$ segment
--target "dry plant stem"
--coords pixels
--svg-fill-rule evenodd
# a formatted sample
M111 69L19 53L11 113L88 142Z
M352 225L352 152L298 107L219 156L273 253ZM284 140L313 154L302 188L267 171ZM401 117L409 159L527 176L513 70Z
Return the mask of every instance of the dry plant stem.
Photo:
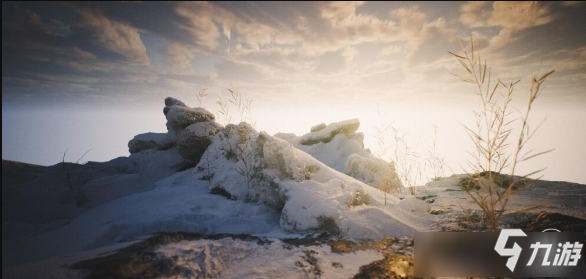
M441 157L437 155L436 147L437 141L437 127L438 126L434 125L434 132L432 145L430 146L430 150L428 153L428 157L426 161L427 161L429 165L433 172L434 177L431 179L436 180L438 179L444 175L445 163L445 158Z
M206 87L200 87L198 92L197 97L196 95L199 105L199 107L203 107L203 102L204 98L209 94L207 92L208 88Z
M82 188L83 184L81 180L82 180L83 175L87 168L83 168L80 172L79 170L76 180L77 187L75 190L78 191L74 193L74 189L71 173L65 161L66 154L68 150L67 148L63 153L62 162L62 167L65 173L66 177L66 181L68 188L69 193L75 198L76 204L78 207L82 205L83 199ZM90 152L94 148L89 148L84 154L83 152L82 156L74 163L78 165L85 155Z
M231 122L232 116L229 110L229 107L227 101L220 96L219 96L217 101L216 102L218 105L218 114L219 114L223 115L225 123L225 124L229 124Z
M65 173L66 177L66 181L68 185L69 191L71 192L73 191L73 187L71 181L71 175L69 170L65 162L65 160L66 154L68 150L67 148L64 152L62 160L62 167Z
M379 150L378 156L383 157L390 152L390 160L395 163L397 175L402 182L409 193L414 195L416 190L415 185L417 181L422 179L425 172L426 174L429 166L433 170L433 174L436 178L443 174L445 165L444 159L438 156L436 152L437 129L434 125L434 136L433 143L426 152L418 152L418 143L414 147L407 138L407 134L400 131L391 124L386 123L379 107L377 108L379 123L374 126L375 132L374 138L376 139ZM389 189L384 178L377 182L380 190L386 193L390 190L394 190L394 186ZM387 137L388 132L392 132L392 137ZM392 145L393 149L389 152Z
M527 142L532 138L539 126L534 130L529 129L528 120L532 106L538 95L540 86L553 71L549 72L539 78L533 77L527 108L521 119L521 127L519 136L513 153L508 151L509 145L508 140L512 132L513 124L516 119L510 120L511 113L510 106L515 86L519 81L504 84L500 79L492 86L490 72L487 68L486 59L483 63L479 56L475 56L473 43L471 38L471 51L469 55L462 44L463 56L450 52L467 72L467 76L455 75L463 81L475 84L477 88L476 94L481 98L483 106L481 112L475 112L476 118L476 131L465 127L474 144L476 154L469 152L474 158L468 163L475 174L468 174L469 180L474 182L474 187L465 188L467 193L482 210L493 231L497 230L498 221L504 212L510 198L514 194L530 186L530 183L515 189L515 171L519 163L549 152L553 150L536 153L532 150L528 152L524 151ZM499 185L502 181L500 174L510 168L510 174L509 184L505 186L506 190L502 190ZM543 169L521 176L521 179L526 179L530 176L540 173ZM486 178L480 177L480 173L488 173ZM478 180L474 175L479 175Z
M247 130L242 131L238 129L239 137L239 142L236 147L236 154L238 159L243 163L244 167L237 166L236 172L245 177L247 181L247 186L249 189L253 187L252 183L254 178L258 176L260 171L254 164L254 150L250 146L252 140L249 135Z

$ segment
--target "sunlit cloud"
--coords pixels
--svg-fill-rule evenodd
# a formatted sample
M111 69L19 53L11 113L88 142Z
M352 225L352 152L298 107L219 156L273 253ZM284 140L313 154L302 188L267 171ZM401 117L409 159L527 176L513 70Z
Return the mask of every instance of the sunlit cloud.
M578 76L575 72L583 71L583 46L561 46L554 50L524 42L534 39L530 32L537 27L570 24L559 20L561 5L524 2L509 3L493 2L472 2L461 4L459 12L438 14L435 9L443 4L431 3L401 3L376 5L360 2L264 3L246 2L235 4L219 2L184 2L165 4L128 3L107 5L80 4L60 6L76 14L76 18L62 18L33 9L23 7L20 30L27 30L20 40L7 40L2 44L13 48L8 57L18 57L44 64L21 69L2 77L11 84L29 84L33 74L45 74L53 65L59 68L54 74L95 78L99 81L86 88L94 94L105 88L101 82L120 87L119 91L142 89L146 95L166 94L165 85L184 93L199 86L224 87L233 82L241 83L243 90L268 92L274 88L299 88L300 83L309 88L319 89L324 98L348 91L427 91L431 88L451 88L449 72L453 65L446 51L459 51L458 38L469 48L468 36L472 35L476 50L500 68L498 73L520 77L533 71L537 63L543 63L543 68L557 68L560 78L565 75ZM18 34L15 24L3 25L3 33ZM161 15L150 20L138 15L145 12ZM63 79L53 91L76 79ZM219 89L209 91L218 95ZM575 7L580 7L575 3L566 3ZM313 94L306 90L299 94ZM160 8L160 14L151 10Z
M493 2L470 2L461 6L461 12L460 21L468 26L473 27L499 26L507 29L516 30L524 29L535 26L543 25L549 23L555 19L547 5L539 2L529 1L497 1Z
M97 43L102 47L125 57L127 62L146 65L151 62L146 52L146 49L140 37L139 30L125 23L114 21L99 13L83 9L78 10L82 18L79 25L84 28L90 29Z
M193 50L186 46L175 42L170 42L167 46L165 50L165 54L168 62L170 63L171 67L176 67L182 69L186 69L190 67L193 59L195 58L195 54Z

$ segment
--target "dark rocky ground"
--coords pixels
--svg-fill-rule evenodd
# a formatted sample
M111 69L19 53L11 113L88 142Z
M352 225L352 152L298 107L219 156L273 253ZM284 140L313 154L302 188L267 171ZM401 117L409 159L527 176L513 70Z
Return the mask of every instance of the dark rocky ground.
M370 263L361 267L354 278L358 279L375 278L385 279L398 278L414 278L414 247L414 237L401 238L389 237L374 241L357 241L342 239L326 234L316 236L309 236L305 238L280 240L283 244L283 249L291 249L295 247L303 247L305 255L296 262L297 267L305 269L310 278L321 278L322 273L319 260L313 256L317 253L311 248L325 245L330 247L332 253L344 254L364 250L372 250L382 253L384 258ZM232 235L228 234L206 235L187 233L165 233L147 239L119 250L115 253L76 263L68 268L75 269L84 269L90 272L88 279L107 278L150 278L171 277L175 275L180 275L181 270L168 258L161 258L156 255L155 250L162 245L185 240L199 240L203 239L214 240L229 238L253 242L261 245L270 243L274 240L248 235ZM512 220L517 220L515 224L511 223L510 226L520 228L528 232L539 232L549 228L555 228L567 232L586 232L586 220L555 213L542 212L536 214L524 214L517 216L507 216ZM476 228L482 228L482 218L473 217L474 224L468 224ZM463 220L459 221L464 224Z

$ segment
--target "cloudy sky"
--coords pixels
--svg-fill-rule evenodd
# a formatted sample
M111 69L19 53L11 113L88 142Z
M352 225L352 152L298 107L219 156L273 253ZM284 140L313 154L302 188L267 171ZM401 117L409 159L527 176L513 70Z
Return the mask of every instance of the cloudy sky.
M568 2L325 2L312 3L232 2L202 2L34 3L2 3L2 158L49 165L61 161L64 151L69 148L67 160L74 161L88 149L93 148L84 160L102 161L127 154L126 142L135 134L152 131L164 132L163 99L171 95L197 107L196 92L203 87L209 88L202 105L216 113L216 101L227 96L227 87L233 86L254 104L252 117L259 130L302 134L315 124L359 118L369 148L377 150L373 127L382 122L391 123L406 135L415 150L427 147L434 124L438 127L437 146L454 171L459 172L466 163L465 151L470 145L461 124L469 125L473 110L481 106L471 87L449 73L462 73L461 67L447 51L461 53L459 39L467 49L472 35L476 51L488 60L493 78L499 77L507 82L519 80L517 105L521 109L533 74L556 70L546 83L536 106L536 122L547 119L535 141L536 148L557 149L530 167L549 167L545 178L586 183L586 149L583 141L586 135L586 3Z

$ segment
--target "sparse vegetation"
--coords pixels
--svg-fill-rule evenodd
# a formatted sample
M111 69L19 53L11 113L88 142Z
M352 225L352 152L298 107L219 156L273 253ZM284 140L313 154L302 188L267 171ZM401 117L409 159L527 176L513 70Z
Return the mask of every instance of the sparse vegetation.
M253 141L251 131L252 127L248 125L241 125L235 126L238 134L238 140L236 144L236 156L238 160L242 165L236 167L236 172L243 176L247 179L247 186L249 189L253 186L252 184L254 179L258 177L262 170L261 166L257 162L255 157L257 157L256 148L252 145L256 142Z
M66 163L65 160L68 149L66 149L63 154L62 161L62 167L65 177L65 182L68 188L68 196L70 196L66 199L75 202L76 206L80 207L86 202L86 198L84 194L82 188L84 183L83 180L83 174L87 168L84 168L77 172L77 175L74 180L72 171L68 165L73 163ZM93 149L91 148L84 153L82 155L74 164L80 164L83 158L88 153Z
M532 150L526 151L527 143L535 134L539 127L531 130L528 123L532 107L539 94L541 85L553 71L548 72L543 75L533 77L526 109L522 116L516 118L512 116L513 110L511 104L513 97L514 87L519 81L506 83L498 79L494 82L487 64L486 60L482 61L480 55L475 53L473 41L471 37L470 47L472 52L467 52L465 47L461 44L464 54L460 55L450 52L466 72L464 75L453 74L462 81L476 86L475 94L481 99L482 107L479 111L475 111L476 123L476 128L465 127L474 145L474 152L469 152L473 158L469 163L470 171L467 179L460 182L468 195L483 211L492 231L496 231L498 222L505 211L509 200L514 194L527 188L532 184L529 177L540 173L543 169L531 172L519 177L515 176L518 164L552 151L536 152ZM515 123L519 123L519 137L514 141L513 152L508 151L511 144L513 130ZM505 175L500 174L508 171L510 175ZM536 207L524 209L529 210Z
M312 175L319 170L319 167L311 165L304 165L301 169L301 176L302 180L310 180Z
M229 95L230 96L226 97L218 96L218 100L216 102L218 106L218 110L217 111L218 115L222 115L223 119L226 125L232 122L233 117L231 107L234 108L239 115L239 122L245 122L250 123L254 128L256 125L256 121L254 121L252 116L253 104L253 100L242 96L236 85L232 84L227 88ZM204 90L204 96L208 96L207 95ZM198 94L198 96L198 101L200 98ZM200 93L201 95L201 88Z
M363 205L369 205L371 201L371 197L367 194L361 189L359 189L351 196L347 202L348 207L353 207Z
M437 127L438 126L434 125L433 138L432 142L428 150L426 161L427 166L430 168L433 173L433 177L432 180L434 181L439 179L445 175L445 169L446 167L445 158L437 154L437 147L436 149L437 141Z
M378 189L382 191L384 196L384 204L386 207L387 203L387 194L392 193L400 192L401 190L401 186L394 183L390 177L380 177L377 181L377 183Z
M340 229L333 218L328 216L323 216L323 215L317 217L318 225L316 229L316 231L326 232L331 234L336 235L340 234Z
M433 141L430 145L427 151L420 151L419 144L409 139L407 133L401 131L391 123L386 122L379 107L378 112L379 122L375 127L375 137L379 151L378 156L382 158L388 157L395 165L395 170L403 185L411 195L415 195L417 183L421 181L428 172L432 172L433 177L429 177L429 179L437 179L444 174L446 166L444 158L437 154L436 146L437 142L437 126L434 126L434 132ZM385 194L386 201L386 193L394 192L396 185L390 185L386 179L381 179L377 183L379 187Z
M208 88L206 87L200 87L196 96L196 97L198 101L199 107L203 107L203 101L208 94L207 92Z

